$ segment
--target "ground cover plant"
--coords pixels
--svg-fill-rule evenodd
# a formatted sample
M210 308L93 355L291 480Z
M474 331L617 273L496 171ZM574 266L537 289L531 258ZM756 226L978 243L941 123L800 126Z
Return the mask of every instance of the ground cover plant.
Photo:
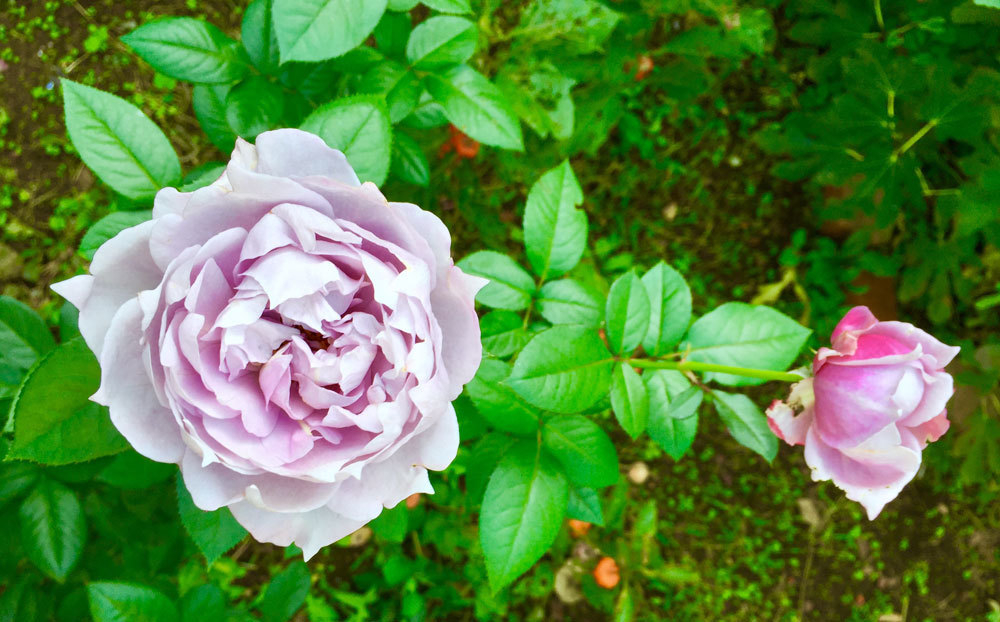
M378 619L991 619L1000 617L996 307L996 214L989 181L996 170L996 9L987 2L923 2L903 10L870 2L602 2L587 0L381 2L254 0L234 13L228 3L122 3L54 1L4 6L0 32L2 187L0 411L6 413L0 474L3 545L0 615L11 620ZM337 424L304 412L318 407L301 378L255 388L297 423L264 433L241 398L187 387L161 335L178 334L176 351L193 361L180 326L207 313L204 293L232 285L232 302L268 298L266 310L222 329L200 356L232 356L263 324L294 330L228 361L230 380L264 377L286 353L289 379L322 350L335 354L336 393L353 401ZM255 265L294 248L361 284L321 321L279 290L300 285L330 301L329 280L309 285L313 259L282 260L276 281L250 267L227 286L205 287L234 234ZM350 317L370 313L384 323L362 402L343 374L374 333ZM352 448L357 465L291 470L301 427L311 447ZM243 433L273 443L254 455L204 414L233 411ZM890 409L823 406L882 397ZM372 457L369 443L392 438L388 458ZM375 406L412 403L411 417ZM878 369L851 361L889 355ZM870 426L892 419L890 438Z

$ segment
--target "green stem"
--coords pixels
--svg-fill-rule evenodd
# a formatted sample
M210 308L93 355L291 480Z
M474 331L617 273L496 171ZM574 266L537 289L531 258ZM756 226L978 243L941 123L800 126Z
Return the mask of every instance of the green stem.
M725 373L739 376L769 380L776 380L788 382L798 382L804 377L795 373L769 370L737 367L693 361L675 361L640 359L629 359L628 364L634 367L660 369L670 369L680 371L711 372Z
M938 121L936 119L928 122L921 128L902 145L891 155L894 160L905 153L911 148L937 125Z
M880 30L884 31L885 27L881 4L880 0L874 0L874 8L877 22Z

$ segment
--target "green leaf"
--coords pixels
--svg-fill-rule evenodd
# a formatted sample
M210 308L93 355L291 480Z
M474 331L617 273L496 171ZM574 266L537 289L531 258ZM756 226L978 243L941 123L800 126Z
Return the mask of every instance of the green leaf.
M442 74L429 74L424 79L425 87L436 102L440 104L448 120L471 138L485 144L519 151L523 150L523 140L519 121L495 85L482 75L467 65L459 65Z
M369 524L370 527L376 536L385 541L399 544L403 542L405 538L409 527L408 510L405 503L399 503L392 509L387 508L382 510L378 517Z
M93 88L62 79L64 106L69 137L84 163L117 193L136 200L151 199L160 188L175 184L181 177L180 162L163 132L136 107L120 98Z
M645 386L640 375L626 362L622 362L615 369L612 377L610 397L613 411L622 428L635 440L646 428L649 411L649 397Z
M643 276L641 280L647 291L650 303L650 322L648 331L642 341L643 348L649 356L658 356L666 353L681 340L687 330L691 319L692 307L692 298L690 290L683 276L664 262L660 262Z
M391 159L392 136L388 112L381 101L368 97L352 97L338 100L325 104L309 115L302 124L302 129L320 136L332 148L342 151L362 182L370 181L380 186L385 180L389 170Z
M648 370L643 374L649 397L649 418L647 424L647 434L669 455L675 460L679 460L690 448L697 433L698 419L698 410L703 398L702 390L694 386L679 372L671 370Z
M311 581L309 571L305 563L300 560L292 563L283 571L275 576L267 587L259 607L264 622L286 622L291 619L304 603L309 590Z
M280 54L277 36L273 21L272 0L253 0L247 8L244 14L241 26L241 35L242 43L250 59L256 68L266 74L274 74L278 72L280 63Z
M533 444L526 442L515 446L507 453L491 477L483 501L479 524L481 545L485 557L490 586L494 592L499 591L529 569L548 549L558 534L565 514L568 498L568 484L556 461Z
M482 416L497 429L514 434L529 436L537 434L539 423L539 413L532 407L524 403L510 387L502 382L510 376L511 369L510 365L497 359L483 358L475 377L466 385L465 390Z
M226 614L226 604L225 595L218 586L208 583L190 589L183 597L181 603L181 620L185 622L224 621Z
M430 173L428 160L419 144L407 134L396 129L394 133L391 170L396 177L403 181L427 188Z
M196 506L184 484L182 476L177 476L177 491L178 509L183 526L205 558L209 567L223 554L231 549L247 535L247 531L234 519L228 507L223 507L213 511L204 511Z
M193 88L192 105L195 115L202 129L211 142L222 151L228 153L235 147L236 134L230 126L226 117L226 101L231 89L231 85L197 85Z
M96 582L87 584L87 590L91 615L95 622L178 622L180 618L175 604L159 590L139 584L108 582Z
M217 162L209 161L190 171L184 178L184 184L178 189L182 192L191 192L207 186L217 181L225 171L227 165Z
M528 307L535 288L534 281L530 274L508 256L494 251L478 251L458 262L458 266L467 273L489 279L490 283L477 293L476 301L488 307L510 310L519 310Z
M777 438L770 430L765 416L749 397L744 395L727 393L714 390L712 392L717 411L734 439L742 445L761 455L770 463L777 454L778 446Z
M411 114L415 109L423 92L423 88L415 73L397 62L390 60L386 60L379 63L369 70L363 79L359 88L360 93L376 95L384 99L391 123L397 123Z
M274 0L273 12L274 24L280 48L281 62L294 61L316 62L340 56L360 45L372 32L385 12L387 0Z
M482 344L486 352L496 357L507 357L521 350L531 337L523 325L523 320L514 312L503 310L498 310L487 313L480 320L480 325Z
M43 319L30 307L15 299L7 296L0 296L0 367L14 368L22 372L27 370L40 358L55 348L55 342Z
M613 352L621 354L629 354L640 344L648 332L650 323L651 304L645 286L633 270L617 278L610 288L606 305L607 336L609 345Z
M86 232L82 239L78 251L89 260L92 260L98 248L124 230L138 225L152 219L152 210L141 210L139 211L123 211L110 213L99 220Z
M130 47L158 72L176 79L196 83L232 83L243 77L248 69L239 44L213 25L197 19L185 17L169 17L144 24L120 39Z
M280 126L284 112L284 95L279 86L260 76L253 76L232 88L227 95L225 113L227 125L239 136L251 142L258 134Z
M602 318L602 312L599 298L582 284L572 279L563 279L545 283L540 290L537 304L540 314L548 321L553 324L579 324L589 326L600 326Z
M100 406L89 399L99 387L100 367L81 337L62 344L43 358L29 373L18 392L11 410L14 418L14 438L7 459L27 459L50 465L57 465L84 461L117 453L127 448L128 444L111 423L106 407Z
M425 90L421 95L416 109L403 121L403 125L416 129L429 129L439 127L446 125L448 121L440 104L434 101L430 94Z
M567 517L573 519L585 521L600 526L605 525L600 496L597 491L591 488L581 487L571 487L569 493L569 498L567 510Z
M75 494L67 488L49 479L42 479L22 504L19 511L22 542L32 562L45 574L60 583L64 581L77 563L83 550L87 531L82 507Z
M423 0L424 5L436 11L444 13L463 14L473 13L469 0Z
M21 496L37 482L40 474L40 469L34 464L23 462L15 462L11 463L0 463L0 508L8 502Z
M517 440L509 435L501 432L491 432L478 441L473 448L472 454L474 458L467 467L465 478L467 503L470 508L479 505L482 500L491 475L510 448Z
M385 12L373 33L378 48L385 56L396 58L404 58L406 45L412 28L412 20L409 14L401 12Z
M790 318L771 308L735 302L725 304L698 319L690 328L683 349L691 348L687 356L688 360L732 366L779 371L785 370L794 362L811 331L805 328ZM761 384L766 380L717 373L707 373L704 378L731 386L743 386Z
M574 413L583 411L596 403L607 395L614 360L593 328L566 325L552 327L533 337L517 358L508 384L528 402L540 408L562 413Z
M96 479L122 489L137 490L144 489L158 483L164 482L177 472L175 464L157 462L149 459L134 451L130 450L116 456L108 466L103 469Z
M449 66L466 62L474 54L478 41L478 29L474 23L462 17L448 16L436 16L426 20L413 29L406 46L406 58L415 69L425 70Z
M528 195L523 224L526 251L530 263L536 274L544 280L550 277L561 275L573 268L580 260L586 245L588 226L586 213L576 208L583 202L583 193L568 160L564 160L560 165L546 172L532 187Z
M387 10L400 12L412 10L420 1L417 0L388 0Z
M547 419L542 428L542 436L545 447L559 460L570 482L579 486L598 488L611 485L617 481L619 475L618 460L615 448L607 434L596 424L589 419L580 415L563 415Z

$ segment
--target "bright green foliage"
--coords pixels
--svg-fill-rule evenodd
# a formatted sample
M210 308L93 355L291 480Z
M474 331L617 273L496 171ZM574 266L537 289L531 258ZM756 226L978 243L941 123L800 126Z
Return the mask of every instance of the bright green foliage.
M236 522L228 508L224 507L211 511L203 511L195 505L190 494L183 484L183 478L178 474L177 483L177 502L181 523L204 556L210 566L224 553L232 548L247 535L246 530Z
M402 180L420 186L426 187L429 183L429 163L419 144L405 132L397 130L393 135L393 150L391 172Z
M310 587L310 577L308 568L303 562L299 561L291 564L281 573L275 576L267 587L259 607L265 622L283 622L289 620L303 604Z
M690 327L683 349L690 349L687 356L691 360L732 366L781 371L786 369L794 361L811 332L790 318L768 307L750 305L743 303L727 303L700 318ZM706 375L706 379L711 379L729 386L741 386L761 384L763 380L712 372Z
M11 410L14 422L14 439L8 454L8 459L25 459L52 465L58 465L84 461L120 452L128 446L111 422L106 408L90 400L99 385L100 369L95 358L81 338L75 338L53 350L35 366L25 379L18 392Z
M67 129L71 141L85 163L106 183L117 192L133 199L150 199L161 187L173 185L180 179L181 171L178 159L169 142L160 129L131 104L115 96L90 87L61 79Z
M141 210L126 212L113 212L102 218L89 229L82 239L79 246L79 252L89 259L93 259L94 254L99 247L125 229L138 225L152 218L152 210Z
M610 348L617 354L630 354L643 340L649 331L651 307L650 299L645 286L635 272L628 272L617 279L611 286L606 303L607 336Z
M55 347L55 342L44 322L33 309L16 299L6 296L0 296L0 367L9 368L23 372L28 370L38 358L42 357Z
M562 463L563 469L569 480L573 485L596 488L612 485L618 478L618 461L614 446L604 431L596 424L589 419L580 415L561 415L546 420L542 429L542 437L545 448Z
M497 357L506 357L521 350L531 337L524 327L522 319L515 313L503 310L488 312L480 318L481 337L484 349L487 353Z
M91 615L96 622L176 622L180 620L176 606L160 591L151 587L129 583L96 582L87 584L87 592Z
M227 117L227 100L231 87L227 85L197 85L193 88L192 107L198 121L209 140L221 150L227 152L233 149L236 138L236 132L230 127Z
M279 126L284 113L285 101L280 87L260 76L254 76L242 82L228 91L225 102L225 118L227 126L239 137L252 141L260 133Z
M430 74L424 78L424 86L441 108L449 121L470 137L482 143L508 149L523 150L523 140L519 123L496 86L475 70L467 65L459 65L440 75Z
M273 0L274 27L279 44L281 62L294 61L316 62L340 56L359 45L374 29L386 8L387 0Z
M241 31L242 44L254 66L263 73L270 74L277 72L280 64L280 54L277 35L274 25L272 9L274 0L253 0L247 7L242 20Z
M198 83L232 83L243 77L248 69L243 51L238 42L230 38L212 24L191 18L173 17L147 23L125 35L122 40L147 62L162 74L178 79Z
M59 582L63 582L79 561L86 538L86 525L82 507L75 494L67 488L51 480L43 479L35 487L21 505L19 512L22 541L32 562L44 573Z
M600 325L602 318L601 300L595 294L580 283L571 279L562 279L545 283L540 290L537 302L539 313L548 321L553 324L579 324L591 326Z
M526 308L530 302L535 286L533 278L511 258L495 251L478 251L458 262L458 266L467 273L489 279L490 283L477 292L476 300L481 304L497 309L516 310Z
M646 428L649 412L650 401L646 387L638 373L625 361L615 366L612 378L610 398L613 411L622 428L635 440Z
M598 336L592 329L576 326L555 326L533 337L517 358L508 384L529 403L544 409L564 413L580 412L590 407L606 396L611 379L613 359Z
M586 245L588 227L586 214L577 208L583 201L582 191L569 163L566 159L561 165L545 173L532 187L529 193L524 215L525 246L528 258L535 273L543 280L561 275L572 269L580 260Z
M597 491L591 488L570 486L569 499L566 514L568 518L585 521L595 525L604 526L604 517L600 497Z
M475 51L479 35L475 24L464 18L452 16L436 16L423 22L413 29L406 46L406 58L414 68L423 70L463 63L469 60Z
M381 102L373 98L350 98L329 103L313 112L302 124L302 129L318 135L330 146L343 152L362 182L369 181L380 185L388 174L391 158L391 130L388 113Z
M730 433L737 442L761 455L769 462L773 460L777 453L778 445L778 439L770 430L765 417L759 408L745 395L727 393L719 391L712 391L713 400L717 411Z
M484 358L476 375L466 387L466 391L481 415L497 429L519 435L531 436L537 434L539 426L539 414L537 410L522 401L504 381L511 375L511 365L497 359Z
M660 262L641 277L642 282L646 289L650 303L650 321L648 331L642 340L642 345L647 354L654 356L666 353L679 342L686 332L691 319L692 299L690 290L685 280L679 273L664 262Z
M647 433L669 455L675 460L679 460L689 449L697 433L698 421L698 410L703 398L701 389L692 385L681 373L670 370L648 370L643 376L649 398L649 417L647 423Z
M415 72L392 60L386 60L372 67L364 77L360 88L361 92L373 94L383 97L392 123L397 123L411 114L417 106L422 91L422 87Z
M556 461L533 444L524 442L517 445L507 452L491 477L485 493L480 519L480 540L485 558L490 584L494 592L506 586L532 566L547 550L559 531L566 511L569 487Z

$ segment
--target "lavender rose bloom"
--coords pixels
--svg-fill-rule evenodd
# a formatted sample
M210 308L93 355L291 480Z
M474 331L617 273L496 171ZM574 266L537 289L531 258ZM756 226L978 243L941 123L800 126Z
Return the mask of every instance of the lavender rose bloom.
M96 252L90 273L52 286L80 309L80 331L102 366L101 386L92 399L109 407L112 421L137 451L156 461L178 463L195 504L206 511L226 506L258 541L300 545L306 557L350 533L415 492L431 493L427 469L442 470L455 458L459 432L452 402L473 376L481 359L480 332L473 299L483 280L466 275L452 264L449 232L437 217L411 204L388 202L372 183L361 184L342 153L328 148L319 137L293 129L259 134L255 146L239 140L225 173L212 185L187 194L168 187L156 195L152 220L121 232Z
M937 440L949 427L945 406L953 391L952 377L942 369L956 356L960 348L947 346L925 332L905 322L879 322L867 307L855 307L839 322L832 335L832 348L820 348L813 363L813 376L793 385L787 404L776 400L767 411L769 425L776 435L792 445L805 445L805 459L815 481L831 480L852 499L864 506L870 519L874 519L889 501L894 499L920 468L921 452L928 442Z

